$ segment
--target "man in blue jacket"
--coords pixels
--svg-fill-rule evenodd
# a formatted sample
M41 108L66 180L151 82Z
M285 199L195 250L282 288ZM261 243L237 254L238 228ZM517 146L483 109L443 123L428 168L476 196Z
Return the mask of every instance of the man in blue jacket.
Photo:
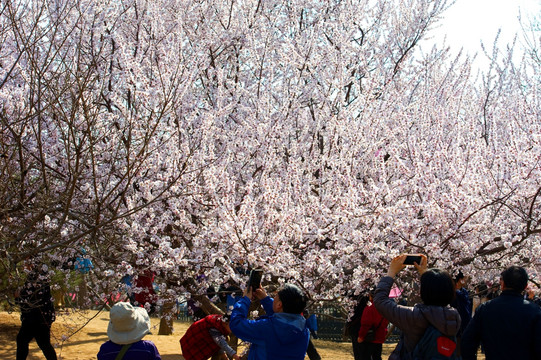
M467 327L462 338L462 359L467 360L476 359L479 344L481 343L485 352L486 360L533 359L541 359L541 309L535 304L524 299L522 293L528 284L528 275L524 268L517 266L512 266L502 272L500 282L502 292L500 296L482 304L477 308L474 316Z
M252 289L248 286L244 293L244 297L239 300L234 306L229 324L232 331L238 338L251 343L247 360L304 360L309 341L310 333L306 325L306 321L301 314L306 306L306 299L303 293L297 286L290 284L285 284L273 298L269 297L263 288L259 287L252 294ZM260 300L266 315L255 320L247 320L252 296Z

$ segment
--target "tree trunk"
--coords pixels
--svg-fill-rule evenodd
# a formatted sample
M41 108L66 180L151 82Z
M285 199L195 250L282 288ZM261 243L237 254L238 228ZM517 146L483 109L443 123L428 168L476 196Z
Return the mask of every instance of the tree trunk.
M200 305L199 306L207 315L212 314L218 314L223 315L224 311L220 309L220 308L210 301L210 299L205 295L196 295L192 296L194 300L198 301Z
M173 310L175 306L174 302L171 301L163 304L160 323L158 335L171 335L173 332L173 320L175 316L175 312Z

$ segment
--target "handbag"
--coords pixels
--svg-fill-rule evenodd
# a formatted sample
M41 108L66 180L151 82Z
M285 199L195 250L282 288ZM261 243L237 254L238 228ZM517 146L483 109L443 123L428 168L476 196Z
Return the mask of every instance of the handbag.
M365 336L363 340L363 342L372 342L375 340L375 336L376 330L380 327L383 320L383 316L377 326L372 326L368 331Z
M369 329L364 338L363 342L373 342L375 339L375 330L373 326L371 329Z

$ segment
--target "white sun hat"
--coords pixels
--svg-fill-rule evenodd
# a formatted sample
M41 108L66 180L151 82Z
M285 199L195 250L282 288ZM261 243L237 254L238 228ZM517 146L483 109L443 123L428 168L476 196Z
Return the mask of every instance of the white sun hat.
M146 334L150 332L150 319L146 310L141 307L133 307L129 302L118 302L110 309L110 320L107 331L109 339L114 343L122 345L134 343L142 339Z

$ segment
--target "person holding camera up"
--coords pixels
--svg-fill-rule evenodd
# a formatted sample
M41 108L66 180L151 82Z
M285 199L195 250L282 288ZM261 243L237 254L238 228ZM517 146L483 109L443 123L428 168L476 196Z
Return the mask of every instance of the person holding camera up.
M251 343L247 360L266 359L297 360L304 360L308 345L310 333L306 325L306 321L302 314L307 302L303 293L297 286L285 283L272 299L260 285L253 291L252 286L247 286L243 296L235 305L231 314L230 325L231 330L238 338ZM251 302L254 297L260 300L266 315L255 320L249 320L248 315Z
M422 350L421 358L427 355L426 351L434 350L440 353L446 352L445 356L451 359L456 358L455 352L456 342L451 339L455 338L461 323L460 315L457 310L449 306L455 295L455 288L453 280L447 272L436 268L427 269L427 256L420 254L414 256L402 254L391 260L386 276L381 278L376 288L374 298L375 307L386 319L402 330L402 336L397 346L388 359L392 360L408 358L412 355L419 355L417 351ZM423 303L411 307L398 305L389 295L395 276L408 264L413 265L421 275L420 282L420 295ZM426 333L439 333L438 342L433 344L423 344L422 349L416 346L421 341L426 339ZM446 338L440 343L442 337Z

